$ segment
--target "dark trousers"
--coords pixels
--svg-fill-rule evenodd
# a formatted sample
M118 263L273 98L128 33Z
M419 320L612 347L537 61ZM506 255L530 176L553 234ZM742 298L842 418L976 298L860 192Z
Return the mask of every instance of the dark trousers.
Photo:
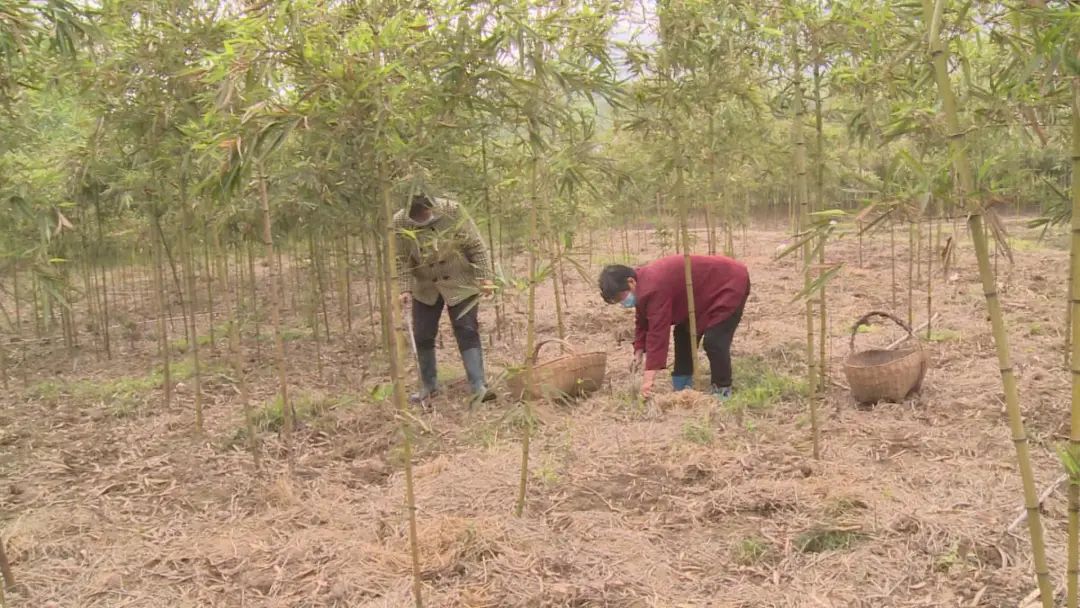
M475 296L453 306L448 306L453 331L460 351L464 351L481 346L478 317L478 305ZM434 350L443 311L446 306L441 295L433 306L414 300L411 309L417 350Z
M711 367L711 384L715 387L731 387L732 381L731 346L735 332L741 320L746 302L746 298L729 318L718 324L704 330L697 338L697 343L702 343ZM675 325L673 331L675 359L672 374L676 376L689 376L692 372L692 351L689 332L689 321Z

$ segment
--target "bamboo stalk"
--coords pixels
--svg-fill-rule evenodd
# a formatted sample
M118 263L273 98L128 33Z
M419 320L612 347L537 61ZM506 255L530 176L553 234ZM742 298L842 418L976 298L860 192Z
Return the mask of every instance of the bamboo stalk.
M560 240L556 235L554 238L555 253L554 268L552 274L552 281L554 292L554 297L556 310L557 330L557 334L560 340L566 340L566 328L564 314L564 288L561 284L559 273L561 265L560 259L562 254ZM559 345L563 352L565 352L565 346Z
M916 233L915 223L909 220L908 284L908 311L907 320L909 328L913 322L914 298L914 287L916 280L914 275L916 239L915 235Z
M215 335L215 319L214 314L215 310L213 294L213 275L211 269L209 240L205 236L205 228L204 231L204 237L203 256L207 297L208 323L208 330L211 349L216 355L218 351Z
M824 151L823 118L820 66L820 50L815 45L815 59L813 69L815 112L815 207L817 211L824 211ZM819 380L822 394L828 385L827 332L827 304L826 283L822 282L819 293L819 354L818 358L820 375ZM825 272L827 232L822 237L818 261L823 273Z
M384 266L386 279L387 304L384 314L391 329L388 342L394 390L394 398L402 430L402 457L404 461L406 502L408 521L410 550L413 573L413 594L416 607L422 608L422 592L412 466L413 431L405 393L404 360L402 344L404 331L399 324L399 311L395 303L399 295L398 291L399 281L396 259L396 237L393 217L394 213L385 160L380 159L378 163L378 176L386 224Z
M102 315L102 337L107 359L111 359L111 346L109 326L109 315L108 282L106 279L106 269L103 259L101 268L102 274L102 305L101 309ZM103 245L104 241L104 233L102 216L99 197L95 195L93 196L97 233L98 238L97 247L100 255L100 249Z
M1072 203L1071 219L1070 280L1071 320L1080 319L1080 266L1077 262L1080 258L1080 103L1080 77L1074 76L1072 82L1072 168L1073 182L1071 187ZM1068 495L1067 596L1069 608L1076 608L1080 602L1080 476L1070 476ZM1080 323L1072 323L1065 333L1071 335L1072 387L1070 436L1069 449L1074 458L1080 454Z
M1047 564L1042 524L1027 438L1020 407L1016 379L1012 367L1005 323L997 291L996 279L991 270L981 202L967 198L976 195L974 176L963 141L965 132L960 127L957 105L948 73L947 51L941 37L944 0L936 0L932 6L930 0L923 0L925 24L928 28L928 53L934 69L935 77L942 104L954 166L959 177L961 199L967 205L969 230L972 236L981 280L990 316L1005 394L1006 407L1021 476L1026 508L1029 513L1028 522L1034 565L1043 608L1053 608L1054 592Z
M156 294L156 301L158 313L157 323L159 347L162 359L163 379L163 386L166 410L171 406L173 389L171 374L171 355L168 337L168 327L166 321L166 317L168 313L166 302L166 284L164 279L162 246L159 239L153 239L153 259L154 271L152 277Z
M534 364L533 353L536 342L536 282L538 246L539 242L537 208L538 202L538 180L537 175L539 159L534 150L529 167L530 193L531 203L529 207L529 248L528 275L529 279L524 374L524 387L533 387L533 370ZM526 390L523 400L525 420L523 427L521 468L520 472L518 493L515 509L515 516L522 516L526 499L527 489L531 428L533 417L531 402L531 391ZM531 121L529 129L534 129Z
M0 343L0 381L4 390L9 390L9 381L8 362L7 349Z
M280 268L276 268L274 263L275 251L272 234L271 213L265 178L260 167L257 179L261 210L262 237L266 258L269 263L269 285L268 304L270 309L274 340L276 363L283 418L283 444L290 472L292 467L292 438L294 427L294 420L292 406L288 396L287 371L287 362L281 324L281 293L279 287L281 281Z
M183 271L187 282L187 304L186 308L190 326L188 333L188 347L192 355L195 420L195 432L199 434L203 433L203 404L201 390L201 380L196 308L197 304L197 296L195 270L195 259L190 237L190 233L194 228L190 210L182 193L182 198L184 209L184 227L181 238L181 251Z
M16 335L21 337L22 327L22 307L21 296L18 277L19 277L18 261L13 264L12 281L13 279L13 294L16 318Z
M320 298L321 291L319 281L316 281L314 288L310 290L309 309L309 320L311 327L313 340L315 347L315 355L317 371L317 377L321 379L323 375L323 368L321 348L321 341L319 335L318 306L317 302ZM309 233L308 237L309 249L309 254L314 264L316 254L313 234Z
M927 296L927 340L931 339L932 332L931 321L933 318L933 285L932 276L934 251L932 250L926 254L927 262L926 278ZM927 245L929 249L932 242L933 223L928 224Z
M1073 342L1072 336L1073 316L1071 297L1067 299L1065 308L1063 340L1064 364L1067 370L1070 367ZM1067 293L1072 294L1074 284L1073 269L1076 265L1077 253L1070 248L1069 259L1069 264L1066 270L1067 278Z
M2 538L0 538L0 575L2 575L3 581L3 585L0 585L0 591L5 587L11 589L15 588L16 581L6 554L5 544Z
M892 308L895 313L898 304L897 299L896 276L896 258L895 235L895 222L890 218L890 254L891 276L891 298Z
M256 271L254 247L251 241L247 241L247 254L249 290L249 297L250 309L248 313L253 321L254 339L254 343L256 347L256 359L261 358L261 326L259 319L257 304L258 303L256 283L257 279ZM260 235L255 238L262 238Z
M238 385L247 438L247 445L253 459L254 469L257 471L261 470L261 457L258 438L255 427L253 410L251 406L250 392L243 366L243 350L240 338L241 313L240 298L242 291L241 277L231 278L228 271L228 252L222 250L217 232L213 234L219 278L224 282L223 294L225 313L228 317L227 327L228 337L228 352L231 366Z
M495 220L491 210L488 164L487 159L487 141L486 130L481 130L481 139L482 174L483 182L483 197L485 212L487 216L487 227L489 251L491 251L490 260L491 271L493 276L498 276L497 264L496 245L493 225ZM502 341L503 316L500 305L497 301L494 307L496 318L496 328L495 337Z
M316 284L315 295L318 306L316 309L316 329L318 325L317 315L321 311L323 318L323 326L325 341L328 345L331 339L329 324L329 319L327 301L327 294L330 284L326 277L326 271L324 261L325 249L315 247L314 242L314 236L313 233L311 237L312 253L312 261Z
M799 231L810 230L810 200L807 177L806 142L803 130L803 123L805 116L802 85L802 66L799 55L797 35L793 35L791 50L792 57L794 94L792 127L793 131L794 159L796 178L796 201L800 210L799 223ZM811 421L814 459L820 459L820 439L817 406L817 382L819 376L814 346L814 330L815 320L812 299L809 289L813 281L811 257L812 253L810 241L808 238L802 248L802 258L804 262L804 288L807 292L805 305L807 377L808 381L808 397Z
M41 310L42 305L39 301L38 293L39 291L39 281L35 273L31 272L31 285L32 311L34 319L34 333L35 339L41 340L43 332L43 314Z
M346 334L351 336L353 328L352 282L351 263L351 256L350 239L347 233L343 239L343 259L340 263L340 270L343 279L341 284L343 289L344 310L346 322Z
M698 367L697 362L697 330L696 307L693 284L693 278L689 234L689 214L688 209L689 205L684 188L683 169L682 164L685 158L680 151L676 167L676 179L675 192L679 199L679 221L682 234L684 266L684 279L688 308L688 319L690 346L690 377L694 377Z

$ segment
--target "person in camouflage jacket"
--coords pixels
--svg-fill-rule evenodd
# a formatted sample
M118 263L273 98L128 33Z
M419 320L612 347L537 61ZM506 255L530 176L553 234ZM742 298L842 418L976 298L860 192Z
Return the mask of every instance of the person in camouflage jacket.
M410 398L415 402L422 402L438 392L435 346L440 322L444 307L449 309L451 324L471 388L476 398L486 402L496 395L487 389L478 319L479 296L493 294L495 287L488 249L475 224L464 208L454 201L418 193L411 198L409 208L399 211L393 218L397 241L397 266L402 303L411 309L417 358L422 388Z

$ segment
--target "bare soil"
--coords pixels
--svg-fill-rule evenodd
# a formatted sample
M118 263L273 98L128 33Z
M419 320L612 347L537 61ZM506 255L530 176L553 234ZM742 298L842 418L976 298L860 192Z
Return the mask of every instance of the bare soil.
M579 607L1025 606L1035 588L1026 525L1008 528L1021 513L1020 480L1006 422L997 359L970 245L961 233L954 268L944 277L936 250L932 268L934 322L928 348L932 363L921 394L905 402L858 408L848 394L842 369L851 322L870 309L908 315L907 231L897 230L895 307L888 233L865 239L860 267L854 235L830 245L829 258L846 264L829 288L829 384L820 411L822 458L813 459L807 401L790 391L758 400L739 414L700 394L661 395L651 406L637 405L630 373L632 314L602 304L592 284L568 271L567 326L571 343L609 352L608 387L572 405L541 405L531 454L528 505L522 518L512 515L520 460L521 412L507 398L470 410L458 385L428 413L419 414L415 482L425 606L470 607ZM20 587L7 595L11 607L395 607L411 605L411 578L398 421L377 387L385 381L385 359L360 305L352 335L332 316L333 339L316 347L308 332L288 342L290 390L304 412L288 471L281 441L273 430L263 431L264 468L256 472L242 440L241 402L221 344L205 384L206 431L193 434L193 382L182 380L172 407L164 407L161 390L132 382L159 366L151 323L144 335L118 340L112 361L89 345L70 359L60 345L26 341L14 354L11 385L0 400L0 527ZM1060 479L1056 448L1066 437L1069 383L1062 350L1067 253L1059 236L1043 242L1014 224L1015 266L999 258L1000 284L1040 493ZM737 255L751 267L753 293L735 343L738 389L770 377L797 387L805 371L805 331L798 260L772 260L785 235L779 230L753 230L736 238ZM507 303L507 319L487 358L491 376L521 360L525 317L524 297ZM254 403L261 410L276 393L270 341L247 341L246 358ZM1049 493L1043 511L1055 585L1063 582L1066 509L1063 490ZM592 271L618 258L619 234L579 258ZM549 283L540 293L540 333L555 336L555 308ZM450 331L444 331L441 367L450 380L463 376ZM913 304L916 325L927 318L925 243ZM883 324L857 336L858 348L887 344L902 333ZM643 232L630 235L634 261L645 262L659 253ZM132 296L123 315L151 320L154 304ZM495 336L494 306L481 309L486 331Z

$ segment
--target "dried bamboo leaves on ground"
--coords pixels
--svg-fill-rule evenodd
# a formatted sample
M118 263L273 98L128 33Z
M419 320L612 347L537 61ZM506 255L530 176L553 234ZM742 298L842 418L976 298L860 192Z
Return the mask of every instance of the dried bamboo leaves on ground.
M856 409L839 383L831 387L823 413L824 459L812 461L805 410L789 384L801 375L800 329L783 304L798 290L799 277L785 264L768 260L782 233L754 231L746 252L756 289L735 345L738 368L756 374L755 395L734 412L699 394L662 395L651 409L634 403L625 343L610 361L611 386L583 404L541 407L526 517L512 516L521 418L505 404L473 411L447 397L423 420L415 469L421 559L427 606L730 606L1018 606L1034 587L1026 536L1011 524L1019 513L1019 484L1003 416L993 354L970 258L951 268L961 278L936 284L931 371L917 401ZM357 374L356 349L337 338L338 348L324 348L322 380L313 362L313 345L298 339L289 344L298 419L294 476L285 479L271 409L260 418L269 469L256 475L245 452L235 381L221 370L204 384L207 434L192 435L191 386L182 384L173 410L157 407L154 392L130 378L131 370L154 370L152 340L110 363L86 355L75 369L41 363L22 390L6 397L0 409L0 528L22 588L7 597L11 606L97 607L220 606L408 606L410 582L395 415L371 399L380 371L373 359ZM1045 278L1046 269L1063 265L1065 251L1037 248L1022 255L1002 292L1017 350L1017 362L1041 488L1051 488L1061 473L1052 450L1060 439L1068 379L1060 368L1060 337L1050 330L1064 303L1064 286ZM884 253L862 269L855 267L855 244L840 240L831 251L852 264L830 287L834 324L828 345L834 373L846 354L846 325L867 310L890 305ZM623 310L595 308L590 285L568 289L571 339L588 346L612 350L633 320ZM1050 491L1043 502L1054 572L1063 565L1065 503L1061 493ZM262 361L250 361L254 403L272 403L273 371ZM493 368L515 360L519 346L501 343L489 352ZM862 340L887 344L893 337L887 328L874 328ZM455 381L452 353L442 366Z

